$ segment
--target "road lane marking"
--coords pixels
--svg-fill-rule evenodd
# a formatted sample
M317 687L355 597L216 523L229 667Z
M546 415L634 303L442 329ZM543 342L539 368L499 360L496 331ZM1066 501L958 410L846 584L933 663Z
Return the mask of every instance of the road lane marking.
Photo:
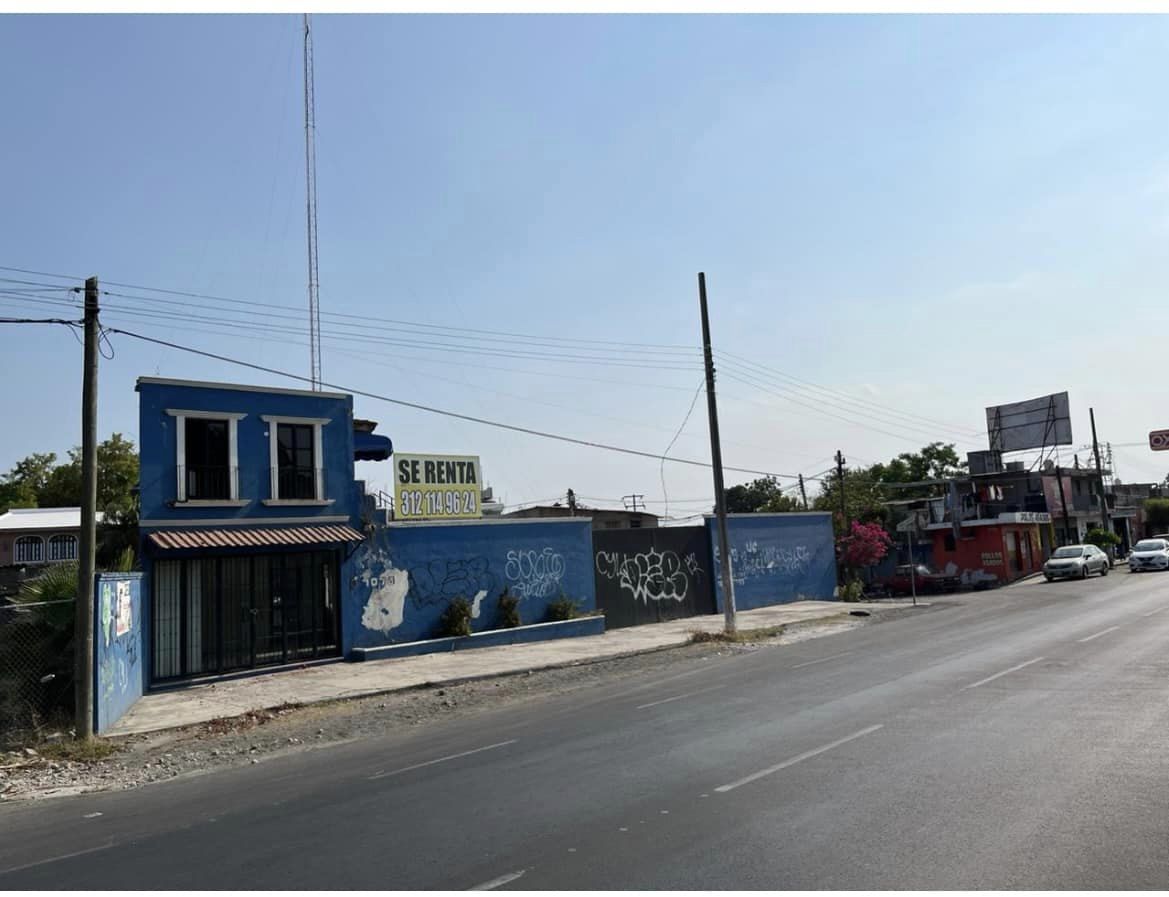
M438 758L388 772L380 772L370 776L368 780L375 780L393 776L418 769L502 747L516 743L517 739L510 740Z
M77 857L113 848L116 844L112 841L107 844L45 859L9 868L0 870L0 876L41 866Z
M515 872L505 874L468 889L473 891L482 890L492 890L516 880L524 875L526 870L520 870Z
M1117 625L1108 628L1090 636L1076 640L1081 643L1087 642L1114 631L1115 631L1121 627Z
M646 709L690 697L695 696L723 688L728 686L723 684L663 699L639 705L634 709L639 710Z
M1166 609L1167 608L1163 606L1152 611L1145 613L1140 616L1144 617L1149 617Z
M843 657L849 656L856 652L850 651L810 661L809 661L792 666L791 669L799 669L804 667L829 661Z
M820 747L800 754L774 766L759 771L729 784L716 787L715 792L725 793L818 755L883 728L883 724L878 724L866 728Z
M971 684L964 687L964 689L972 689L980 686L1039 662L1045 659L1044 657L1038 657L1005 670Z

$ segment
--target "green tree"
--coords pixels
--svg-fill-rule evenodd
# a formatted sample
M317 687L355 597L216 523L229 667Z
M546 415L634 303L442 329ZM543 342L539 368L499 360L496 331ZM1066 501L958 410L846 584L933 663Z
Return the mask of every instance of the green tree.
M886 498L881 482L873 477L869 468L855 468L845 470L844 484L845 504L848 520L866 523L884 523L887 517ZM844 535L848 530L840 516L840 489L839 478L835 475L828 475L821 482L820 492L814 499L813 506L815 510L833 512L837 536Z
M757 513L788 512L802 510L802 505L795 497L785 494L777 479L773 477L764 477L745 484L733 486L726 490L727 513Z
M1154 532L1169 532L1169 499L1158 498L1146 500L1143 507L1145 519Z
M133 490L138 485L139 461L135 445L118 432L97 446L97 508L107 514L124 514L131 511L134 505ZM72 507L81 505L82 483L82 453L80 447L69 451L69 461L51 468L37 496L38 505L42 507Z
M11 508L37 507L39 496L50 476L57 456L53 453L35 453L16 463L12 469L0 478L0 514Z

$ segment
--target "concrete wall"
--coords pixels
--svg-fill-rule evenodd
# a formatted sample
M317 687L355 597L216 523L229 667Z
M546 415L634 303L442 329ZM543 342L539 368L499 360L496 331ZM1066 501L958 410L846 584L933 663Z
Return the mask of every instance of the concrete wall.
M434 638L441 615L453 598L464 597L473 604L472 630L479 632L497 628L497 600L505 588L518 599L522 624L544 622L549 604L565 594L576 602L582 613L596 609L590 520L579 519L496 521L436 524L395 524L377 530L358 548L343 570L342 638L344 655L349 656L352 650Z
M826 511L782 514L754 514L728 515L728 531L737 610L744 610L808 599L833 599L837 585L834 541L831 514ZM723 607L721 553L716 518L708 517L706 521L712 544L715 563L716 604L720 613Z
M143 694L147 683L148 670L145 660L147 639L143 604L142 573L100 573L95 578L94 626L94 727L99 734L109 730Z

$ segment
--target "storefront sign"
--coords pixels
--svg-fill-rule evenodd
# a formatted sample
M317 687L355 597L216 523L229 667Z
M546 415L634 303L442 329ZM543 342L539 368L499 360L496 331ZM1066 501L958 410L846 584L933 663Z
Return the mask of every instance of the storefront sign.
M1044 512L1005 512L999 514L997 520L1000 523L1029 524L1048 524L1052 522L1051 514Z
M1002 552L983 552L981 555L981 561L983 566L1003 566L1003 557Z
M1153 431L1149 433L1149 441L1150 449L1154 451L1164 451L1169 450L1169 430L1160 430L1158 431Z
M432 455L394 453L395 483L395 518L404 520L459 519L475 519L482 517L480 460L478 456Z

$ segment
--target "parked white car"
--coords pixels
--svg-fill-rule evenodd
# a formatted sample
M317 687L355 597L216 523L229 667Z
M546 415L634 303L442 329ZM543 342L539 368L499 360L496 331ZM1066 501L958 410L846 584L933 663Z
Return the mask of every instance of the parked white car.
M1147 570L1169 570L1169 540L1155 538L1138 541L1133 547L1128 560L1130 572L1139 572Z
M1044 564L1043 573L1048 582L1056 578L1065 577L1087 578L1092 572L1098 572L1102 575L1107 575L1110 568L1110 561L1106 554L1094 545L1083 544L1060 547L1054 551L1050 559Z

